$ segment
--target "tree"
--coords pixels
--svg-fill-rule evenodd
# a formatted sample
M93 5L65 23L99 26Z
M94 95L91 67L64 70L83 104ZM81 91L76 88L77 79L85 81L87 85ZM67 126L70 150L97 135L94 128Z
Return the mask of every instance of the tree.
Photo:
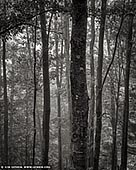
M133 21L134 15L135 14L131 13L128 18L128 31L127 44L126 61L125 78L125 95L124 104L123 121L122 136L122 140L121 157L121 170L127 170L127 155L128 141L127 143L128 139L128 128L129 112L129 86L130 70L131 57L132 41L132 35Z
M96 95L96 130L95 141L95 145L94 162L94 170L98 170L99 168L99 162L100 148L101 136L102 120L102 76L103 60L103 50L104 34L105 27L106 11L106 4L107 0L102 0L101 11L100 29L99 37L99 41L98 58L97 74L97 78Z
M29 122L30 124L29 119L29 103L27 99L29 98L29 83L27 80L26 85L26 92L25 97L26 95L25 106L25 118L26 116L25 123L25 127L26 127L25 132L26 136L25 134L25 165L28 165L30 162L29 145L28 147L29 143ZM27 56L29 56L29 60L27 64L29 66L29 62L30 63L30 67L32 72L32 64L31 60L32 56L31 53L30 38L29 30L28 27L29 29L28 25L26 28L26 32L27 46L27 51L29 55ZM27 69L26 78L28 81L29 77L29 69L28 69L29 67Z
M2 98L2 68L1 70L2 66L2 54L1 56L2 52L1 54L2 50L2 43L0 39L0 98ZM3 155L2 157L3 153L3 147L2 132L2 122L0 122L0 152L1 154L0 159L0 163L2 163L3 159ZM2 105L0 102L0 112L1 110L0 116L0 120L2 120Z
M4 164L7 165L8 165L8 105L7 90L7 83L6 68L6 60L5 62L6 58L6 40L4 37L2 41L3 43L3 77L4 93Z
M58 169L61 170L62 170L62 143L61 128L61 97L60 93L62 78L62 74L61 76L62 70L63 69L61 66L61 74L60 71L60 59L58 50L60 49L58 49L59 43L59 38L57 34L58 34L56 31L55 36L55 45L56 61L56 77L57 93L57 104L58 120ZM55 16L55 30L58 31L57 18L57 16ZM62 44L62 52L63 50L63 42Z
M89 137L90 141L89 142L90 147L89 150L90 148L89 155L89 161L88 166L92 168L93 168L93 164L94 148L94 119L95 113L94 115L95 109L95 78L94 61L94 51L95 35L95 18L94 14L95 10L95 0L94 0L92 1L91 2L91 8L92 12L91 21L91 34L90 51L90 69L91 79L91 83L90 88L91 88L90 92L91 90L90 97L91 95L90 104L90 110L89 127L90 128Z
M36 67L36 48L37 34L37 16L35 21L34 36L34 47L33 51L34 63L33 70L34 76L33 80L34 78L34 98L33 113L33 124L34 122L33 126L34 130L33 143L33 156L32 165L36 164L35 163L35 154L36 140L36 108L37 94L37 82Z
M50 113L50 90L49 77L49 73L48 52L48 42L49 38L47 32L47 28L46 23L47 25L46 14L43 12L45 11L45 7L44 0L39 0L40 12L41 13L40 16L41 29L42 45L42 51L43 69L43 80L44 96L44 100L43 117L43 134L42 157L42 164L47 166L48 165L48 161L49 143L49 131Z
M119 52L118 53L118 62L116 64L118 64L118 68L116 71L115 67L114 69L115 65L113 61L115 57L117 45L118 44L117 41L121 28L123 20L122 20L117 34L116 37L115 43L114 50L113 54L112 59L108 68L110 67L112 66L112 69L108 71L108 69L107 70L110 74L109 73L110 78L110 82L111 102L111 114L112 134L113 140L112 149L112 153L111 166L112 170L116 170L117 168L117 129L118 119L119 101L120 88L121 80L121 75L122 71L120 57L120 52ZM107 31L106 36L107 46L108 56L109 56L111 57L110 37L108 37L108 33ZM114 77L116 77L117 81L117 91L115 95L115 84L116 82ZM115 69L116 75L114 72ZM113 29L112 27L111 29ZM119 50L118 48L118 52ZM113 64L113 66L111 64Z
M69 29L70 27L69 17L70 18L69 14L66 13L64 16L64 29L65 27L64 32L64 53L66 60L66 72L67 88L67 93L68 103L68 107L69 123L69 134L71 137L71 115L72 113L71 114L72 110L71 112L72 107L71 100L71 91L70 76L70 54L69 50L70 44L69 45L70 41ZM71 161L71 149L70 138L69 141L69 158ZM67 8L68 4L67 0L65 0L65 5Z
M87 22L87 1L85 0L73 0L72 9L72 26L71 47L71 65L70 76L71 84L72 106L72 118L71 122L72 128L71 138L72 156L72 166L77 170L85 170L87 167L87 159L86 155L87 151L87 142L88 112L88 96L86 80L86 44Z
M10 150L9 148L9 164L13 163L12 162L12 158L13 150L12 146L13 140L13 119L14 109L15 111L14 107L14 103L15 87L15 68L14 70L15 63L15 59L16 58L12 57L12 62L11 77L12 81L11 85L10 100L10 104L9 109L10 107L9 118L9 142L10 140L9 146ZM16 49L17 48L13 45L12 49L13 53L12 55L15 56Z

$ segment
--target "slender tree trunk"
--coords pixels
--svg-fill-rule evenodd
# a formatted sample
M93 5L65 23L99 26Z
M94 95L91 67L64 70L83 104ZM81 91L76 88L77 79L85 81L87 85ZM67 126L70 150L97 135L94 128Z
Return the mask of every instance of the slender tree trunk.
M37 32L36 34L37 28L37 16L36 18L35 24L34 35L34 47L33 51L34 63L33 71L34 75L34 101L33 105L34 103L33 108L33 126L34 130L33 143L33 156L32 165L36 164L35 163L35 154L36 140L36 105L37 95L36 97L37 93L37 87L36 72L36 46Z
M59 71L60 73L59 68L60 63L59 61L58 46L59 45L57 32L55 34L55 38L56 48L55 46L56 50L55 48L56 58L56 76L57 92L57 104L58 120L58 169L61 170L62 170L62 149L61 134L61 101L60 90L61 86L60 81ZM57 16L55 16L55 28L56 32L58 30L57 27Z
M37 115L37 119L38 121L37 122L39 130L40 142L40 146L41 152L42 154L42 130L41 119L39 113ZM38 111L37 110L37 112L38 112Z
M71 69L70 76L71 84L72 106L72 124L71 122L72 128L71 140L72 152L72 160L73 168L75 168L75 170L86 170L87 168L87 139L88 117L88 94L87 90L86 73L86 44L87 22L87 0L73 0L72 9L73 7L72 20L72 27L71 48Z
M118 116L119 100L120 85L121 77L121 71L120 62L119 65L119 73L117 90L117 96L116 98L114 93L115 89L114 91L113 80L113 75L112 71L110 72L111 82L111 111L112 121L113 123L112 122L113 137L112 152L111 168L112 170L116 170L117 168L117 148L116 144L117 136L117 130ZM110 41L108 36L108 32L107 31L106 36L107 46L108 56L111 57ZM115 55L115 53L114 51L113 55ZM115 102L113 99L115 98ZM116 106L116 110L115 108L114 106ZM115 46L117 46L116 43ZM114 50L115 52L115 48ZM116 42L117 44L117 41Z
M32 56L31 47L29 33L29 27L27 25L26 30L27 41L27 45L29 56L28 62L29 60L28 65L30 65L31 70L33 70L33 67L32 62L33 64L32 60Z
M2 39L3 45L3 78L4 94L4 164L7 165L8 165L8 105L7 90L7 82L6 67L6 60L5 62L6 58L6 42L5 38Z
M93 14L91 17L91 34L90 51L90 68L91 80L91 84L90 86L91 90L90 97L91 95L90 102L90 110L89 127L89 140L90 138L89 143L90 146L89 151L90 149L89 154L89 162L88 166L92 169L93 168L93 164L94 148L94 119L95 113L94 115L95 107L95 80L94 63L94 50L95 34L95 18ZM92 0L91 5L91 9L94 14L95 11L95 0Z
M122 140L121 157L121 170L127 170L127 151L128 145L127 147L128 141L127 143L128 139L127 140L128 136L128 128L129 112L129 85L130 69L131 57L132 41L132 32L133 22L134 14L130 14L128 20L128 36L126 40L127 44L126 62L125 81L125 95L124 104L123 121L122 136Z
M120 88L121 82L121 78L122 70L120 61L119 60L119 65L118 76L117 89L117 93L115 99L115 105L116 103L115 107L116 105L115 114L115 119L113 129L113 138L112 153L111 168L113 170L117 170L118 165L118 161L116 160L118 160L117 151L117 131L118 119L119 103ZM112 73L110 74L112 75ZM112 80L112 76L111 77Z
M0 41L0 99L2 96L2 69L1 71L2 65L2 55L1 50L2 52L2 47L1 38Z
M44 0L39 0L40 12L41 12L40 17L41 28L42 44L42 50L43 68L43 79L44 97L43 120L43 140L42 157L42 164L44 165L48 165L48 160L49 142L49 131L50 113L50 93L49 76L49 71L48 54L48 42L49 38L47 33L46 30L46 14L42 11L45 11L44 6Z
M96 95L97 93L96 100L96 129L95 142L95 146L94 163L94 170L98 170L99 168L99 160L100 150L101 136L102 120L102 75L103 59L103 50L104 34L105 25L106 15L106 4L107 0L102 0L101 15L100 27L99 40L99 44L98 59L97 76L97 80Z
M115 91L114 87L113 76L112 76L113 74L111 73L110 88L111 88L110 92L111 90L111 96L110 94L111 98L111 113L112 121L111 119L112 129L113 142L112 147L112 170L116 170L117 162L117 157L116 142L116 137L117 121L115 107Z
M61 137L61 103L60 88L61 88L59 80L59 75L57 74L57 103L58 109L57 107L58 113L58 149L59 153L58 151L59 155L59 170L62 170L62 144L61 140L62 142ZM57 71L58 72L59 71L58 68L59 70L59 65L58 64L59 64L57 60Z
M65 45L64 52L66 60L66 73L67 89L67 93L68 103L68 107L69 123L69 136L71 136L71 119L72 109L71 94L70 76L70 61L69 46L70 41L69 38L70 40L69 33L69 15L67 14L65 14L64 19L64 25L65 29L64 30L64 43ZM71 163L71 146L70 137L69 139L69 159ZM66 0L65 1L65 6L67 6L67 4Z
M26 129L25 144L25 165L28 165L29 163L29 157L28 150L29 136L29 132L28 134L29 126L28 128L29 122L29 113L28 98L28 92L29 94L28 89L28 84L26 84L26 95L25 106L26 104L25 108L26 106L25 113L26 120L25 123ZM26 77L28 80L28 72L27 70Z
M28 163L28 112L26 110L26 124L25 122L26 126L26 130L25 143L25 165L29 164Z
M26 123L25 121L26 126L26 130L25 143L25 165L28 165L29 164L31 160L30 159L30 154L28 153L30 153L28 149L29 148L28 144L29 146L29 107L28 102L29 94L28 90L29 91L28 83L26 86L26 99L25 103L26 107ZM27 25L26 29L27 43L27 47L29 56L28 63L27 61L28 68L30 68L32 74L30 75L32 76L34 75L33 68L32 59L31 44L29 34L30 34L29 32L29 28ZM27 81L29 76L28 74L28 71L27 69L26 76ZM34 156L32 154L32 164L33 164ZM33 149L34 147L35 144L34 143L34 139L33 141ZM33 109L33 118L34 116L34 107ZM31 153L34 154L34 150L33 152L32 150L33 153ZM32 36L34 36L33 34ZM35 98L35 96L33 97ZM34 100L35 103L35 99ZM35 138L34 136L33 140L34 138ZM35 89L34 90L35 92ZM34 135L35 137L35 134Z
M2 159L3 161L2 157L3 153L3 148L2 144L3 146L2 133L2 113L1 115L2 108L0 107L0 154L1 152L0 157L0 164L2 164ZM1 38L0 40L0 100L2 97L2 73L1 75L2 70L1 72L2 65L1 60L2 62L2 56L1 55L2 55L1 51L2 51L1 47L2 49L1 42ZM1 99L0 101L0 105L1 107Z
M118 117L119 103L120 86L121 80L121 69L119 65L119 76L117 90L117 95L115 100L116 104L115 116L115 120L113 130L113 138L112 153L112 157L111 166L112 168L110 169L115 170L117 169L117 158L118 160L117 155L117 131Z
M15 72L14 68L15 64L15 58L14 60L15 55L14 46L12 50L13 50L12 62L12 66L11 79L12 79L11 86L10 102L10 107L11 105L10 110L11 110L10 115L10 119L9 124L10 122L9 129L10 127L9 131L10 135L9 133L10 137L10 141L11 145L10 147L10 151L8 152L10 152L9 156L10 154L9 160L9 164L12 164L12 156L13 152L12 148L13 142L13 122L14 108L14 99L15 91L14 86L15 88L15 81L14 83L15 79Z
M2 112L2 107L0 107L0 162L2 165L3 159L3 133L2 135L3 128L2 118L2 114L1 110ZM1 70L2 66L2 42L0 38L0 53L1 51L0 56L0 101L1 103L2 95L2 68ZM1 104L0 102L0 106L3 106Z

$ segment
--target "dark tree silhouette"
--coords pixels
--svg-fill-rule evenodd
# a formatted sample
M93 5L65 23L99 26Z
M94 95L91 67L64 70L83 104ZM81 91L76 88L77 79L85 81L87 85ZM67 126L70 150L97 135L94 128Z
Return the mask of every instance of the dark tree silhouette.
M135 14L131 13L128 18L128 36L126 40L127 44L126 61L125 78L125 94L124 105L123 122L122 136L122 140L121 157L121 170L127 170L127 157L128 141L127 143L128 139L128 128L129 112L129 86L130 70L131 57L132 41L132 36L133 30L132 32L133 25L133 21L134 15Z
M86 170L87 166L87 160L86 156L87 150L87 137L88 105L88 97L86 79L86 43L87 21L87 1L85 0L73 0L72 9L73 7L72 18L72 27L71 48L71 70L70 74L71 84L72 106L72 123L71 121L72 129L71 145L72 149L72 163L75 170Z
M96 96L96 129L95 142L95 146L94 163L94 170L98 170L99 168L99 162L100 148L101 136L102 120L102 76L103 60L103 51L104 35L105 26L106 12L106 4L107 0L102 0L101 13L100 29L99 38L99 43L98 56L98 60L97 75L97 79Z
M41 28L42 46L42 51L43 69L43 79L44 97L44 101L43 118L43 130L42 153L42 164L47 166L48 165L48 161L49 143L49 131L50 113L50 92L49 77L49 73L48 52L48 34L46 28L47 28L46 23L46 13L43 12L45 11L44 4L44 0L39 0L40 12L41 12L40 17Z

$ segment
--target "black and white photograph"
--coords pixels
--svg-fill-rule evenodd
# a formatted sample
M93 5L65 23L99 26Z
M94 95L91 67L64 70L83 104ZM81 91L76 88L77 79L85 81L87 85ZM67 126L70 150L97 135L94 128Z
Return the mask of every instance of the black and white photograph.
M32 170L136 170L136 0L0 0L0 170L6 170L10 169L17 170L25 169Z

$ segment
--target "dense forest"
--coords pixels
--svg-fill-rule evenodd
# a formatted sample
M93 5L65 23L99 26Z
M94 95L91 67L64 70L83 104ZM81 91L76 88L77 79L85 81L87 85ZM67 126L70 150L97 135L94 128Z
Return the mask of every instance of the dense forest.
M40 169L63 170L136 170L136 0L0 0L0 169Z

